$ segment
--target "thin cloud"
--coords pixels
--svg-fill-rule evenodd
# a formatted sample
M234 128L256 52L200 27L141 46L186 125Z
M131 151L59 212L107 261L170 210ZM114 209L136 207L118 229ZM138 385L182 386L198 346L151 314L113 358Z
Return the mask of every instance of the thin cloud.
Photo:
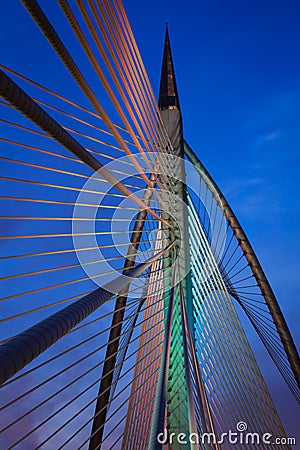
M280 129L276 130L276 131L262 136L262 140L267 141L272 141L278 139L278 138L280 135Z
M249 188L249 185L256 187L260 187L265 183L265 179L261 177L252 177L248 178L245 176L243 177L233 177L226 179L226 183L223 184L223 189L225 196L229 199L235 198L248 192Z
M262 135L257 138L256 143L258 145L262 145L262 144L275 141L279 139L281 135L282 134L280 129L276 129L278 130L268 133Z

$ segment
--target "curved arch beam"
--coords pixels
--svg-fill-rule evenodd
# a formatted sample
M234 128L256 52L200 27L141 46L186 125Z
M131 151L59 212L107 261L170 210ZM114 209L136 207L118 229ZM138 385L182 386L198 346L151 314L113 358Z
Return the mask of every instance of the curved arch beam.
M300 388L300 365L298 352L291 334L276 298L256 255L247 237L233 211L229 205L221 191L215 182L189 145L184 141L184 148L185 154L198 172L215 198L224 215L246 258L267 305L272 318L275 325L285 351L293 373L299 388Z

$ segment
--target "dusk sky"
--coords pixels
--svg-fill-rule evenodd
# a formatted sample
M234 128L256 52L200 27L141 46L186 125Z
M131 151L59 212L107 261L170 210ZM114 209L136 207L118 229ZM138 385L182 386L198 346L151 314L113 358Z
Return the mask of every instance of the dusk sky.
M165 26L168 23L184 126L184 136L222 190L235 212L251 242L274 291L297 345L300 337L299 316L299 293L300 253L299 230L300 215L298 195L299 185L300 133L300 3L296 0L208 0L204 1L153 0L149 2L134 0L124 0L124 4L155 94L158 95ZM45 84L55 76L54 68L43 55L43 49L49 47L45 39L37 40L40 32L19 1L13 0L2 5L5 15L11 19L1 23L1 62ZM299 438L299 408L255 334L250 329L249 338L288 436ZM33 56L28 59L18 52L20 36L24 36L24 44ZM39 2L50 10L49 0ZM72 88L66 85L66 97ZM13 38L12 27L18 31Z

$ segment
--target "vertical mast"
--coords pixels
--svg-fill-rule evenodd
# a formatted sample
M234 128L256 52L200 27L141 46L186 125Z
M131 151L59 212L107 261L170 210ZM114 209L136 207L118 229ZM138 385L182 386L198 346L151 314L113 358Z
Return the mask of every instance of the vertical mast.
M186 205L187 201L186 181L184 159L184 152L182 118L170 43L168 25L166 28L158 104L163 123L171 144L165 151L169 155L166 159L171 163L172 170L162 177L162 183L166 191L166 198L170 192L169 198L175 197L174 210L170 209L170 216L166 216L167 220L173 225L175 231L167 237L170 241L175 238L180 248L178 260L179 276L185 276L182 282L183 292L193 335L192 299L190 277L190 259L188 241L188 221ZM184 358L182 334L182 321L180 309L179 284L174 290L174 307L170 356L168 388L168 421L169 433L189 433L191 425L188 419L188 395L186 387L186 374ZM171 275L165 272L165 302L167 307L169 301L169 287L171 283ZM172 449L182 448L180 444L173 442ZM170 258L165 264L172 266L173 262ZM176 156L173 160L172 155Z

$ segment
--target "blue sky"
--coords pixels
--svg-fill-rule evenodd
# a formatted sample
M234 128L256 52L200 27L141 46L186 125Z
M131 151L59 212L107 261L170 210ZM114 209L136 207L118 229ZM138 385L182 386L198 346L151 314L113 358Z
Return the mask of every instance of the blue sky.
M158 93L165 26L168 22L184 124L185 137L226 195L250 239L275 292L296 341L299 342L299 302L298 297L300 264L299 259L299 221L298 182L300 135L299 119L300 115L300 30L299 23L300 5L298 1L238 0L183 1L173 0L143 2L135 0L123 1L155 93ZM1 50L3 63L23 72L48 85L52 84L53 68L47 58L48 45L18 2L14 0L6 4L5 16L10 18L2 24L1 36L10 36ZM299 409L276 373L261 347L251 332L250 340L255 349L288 435L295 436ZM25 36L21 46L28 51L18 52L20 35ZM75 86L71 84L65 86L67 96ZM14 27L19 31L13 35L10 31ZM64 70L59 66L60 74Z

